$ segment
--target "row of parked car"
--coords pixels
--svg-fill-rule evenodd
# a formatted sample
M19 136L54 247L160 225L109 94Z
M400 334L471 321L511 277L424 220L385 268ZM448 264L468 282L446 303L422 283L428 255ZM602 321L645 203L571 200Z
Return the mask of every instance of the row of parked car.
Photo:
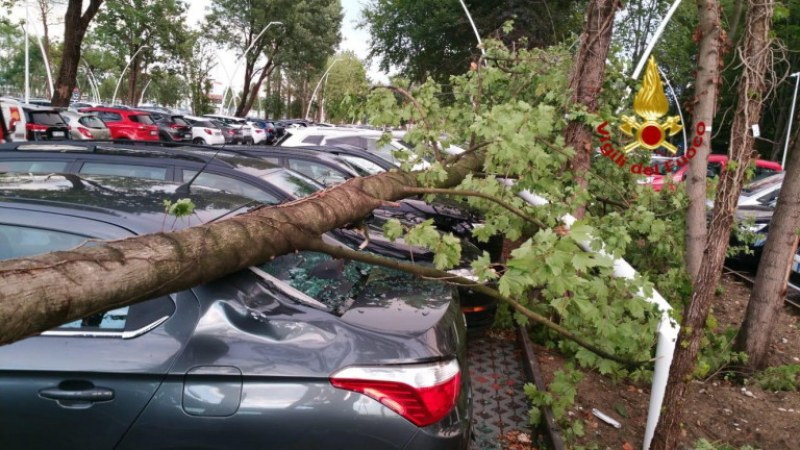
M270 262L185 291L92 315L19 342L0 347L0 387L10 396L0 404L0 439L9 449L208 448L262 448L467 449L470 440L472 399L465 352L467 327L481 327L491 322L494 303L466 289L458 289L381 267L332 259L322 254L300 252L276 258ZM288 130L284 140L299 147L251 145L212 148L183 141L51 140L0 143L0 259L18 258L82 245L93 239L115 239L181 228L240 214L261 206L295 200L356 176L376 174L398 166L367 147L377 145L377 133L309 127ZM422 263L433 261L431 251L383 238L380 227L392 217L410 226L431 218L440 230L464 237L464 262L457 270L462 274L481 250L470 242L472 228L480 219L457 204L425 202L412 199L376 209L366 222L371 235L365 251ZM190 197L197 208L191 218L165 221L164 202ZM323 236L331 244L357 248L366 242L362 230L342 228ZM359 135L371 144L364 148L346 143L307 145L323 134L336 139ZM131 109L125 117L145 115Z
M76 109L57 109L47 106L22 103L13 99L0 98L0 141L80 140L97 139L122 139L148 141L189 142L206 145L243 144L273 144L283 133L286 128L269 121L257 118L240 118L211 114L200 117L173 113L166 108L146 107L134 109L125 107L87 106Z

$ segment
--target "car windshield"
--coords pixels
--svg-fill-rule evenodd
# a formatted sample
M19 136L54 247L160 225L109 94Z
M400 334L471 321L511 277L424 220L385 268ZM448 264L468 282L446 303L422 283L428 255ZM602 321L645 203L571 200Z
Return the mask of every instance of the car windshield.
M758 192L764 190L774 187L774 186L782 184L784 176L784 173L780 173L775 175L774 175L749 184L742 189L743 194L750 195Z
M64 126L65 122L59 113L50 111L34 111L30 113L32 123L50 126Z
M129 116L130 120L134 122L149 125L155 124L154 123L150 115L146 114L133 114Z
M213 128L220 128L219 126L212 121L193 121L192 126L198 127Z
M365 176L374 175L385 171L382 167L364 158L348 155L339 155L339 158L346 162L351 168L357 172L359 176Z
M322 185L302 175L285 170L280 169L269 172L261 177L264 179L295 198L302 198L312 194L322 189Z

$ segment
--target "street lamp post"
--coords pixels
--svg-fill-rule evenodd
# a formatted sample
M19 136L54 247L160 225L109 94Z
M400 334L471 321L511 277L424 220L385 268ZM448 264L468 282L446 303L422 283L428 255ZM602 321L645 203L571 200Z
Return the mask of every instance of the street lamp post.
M790 77L794 77L796 80L794 93L791 107L787 133L786 137L781 165L785 168L786 160L793 122L794 111L795 109L798 92L798 85L800 85L800 72L796 72L790 75Z
M307 109L305 116L305 120L308 120L309 115L311 106L323 80L324 80L332 68L340 59L337 58L333 60L325 72L324 72L316 86L309 101Z
M132 56L128 62L123 70L117 83L112 97L111 105L114 106L115 102L118 91L125 73L131 64L135 59L139 52L146 48L150 48L150 45L142 45Z
M279 25L284 26L283 22L278 21L274 21L268 23L262 31L256 36L248 47L239 58L236 66L232 74L228 78L228 83L226 87L223 91L223 95L222 99L220 103L220 109L219 114L222 114L226 95L231 88L233 80L238 72L246 57L246 56L256 43L267 30L273 25Z
M461 6L462 6L469 21L473 30L477 40L479 48L483 56L485 56L485 51L483 47L481 38L471 15L466 5L463 0L460 0Z

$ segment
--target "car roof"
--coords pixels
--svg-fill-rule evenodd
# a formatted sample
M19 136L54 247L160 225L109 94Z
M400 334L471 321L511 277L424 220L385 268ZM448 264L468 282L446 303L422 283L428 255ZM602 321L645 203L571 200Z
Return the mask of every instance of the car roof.
M112 224L128 230L135 234L144 234L178 229L215 220L219 218L238 214L261 204L244 197L197 186L192 186L190 192L183 192L178 189L181 185L177 183L136 178L67 174L52 174L42 175L11 173L0 173L0 204L6 208L14 208L23 211L44 211L56 214L87 218ZM182 198L189 198L196 208L190 217L180 218L165 213L165 201L175 202Z

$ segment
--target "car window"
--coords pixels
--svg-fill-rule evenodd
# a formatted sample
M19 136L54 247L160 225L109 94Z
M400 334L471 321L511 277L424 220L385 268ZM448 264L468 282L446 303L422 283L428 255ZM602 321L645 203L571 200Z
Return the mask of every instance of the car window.
M66 124L60 114L56 112L36 111L32 111L30 114L31 118L31 122L38 124L52 126L62 126Z
M720 174L722 169L722 165L721 163L713 162L709 162L707 165L707 177L710 178L718 177Z
M339 155L339 158L345 161L361 176L366 176L381 173L385 171L382 167L364 158L348 155Z
M122 118L120 114L115 112L101 111L97 113L99 118L105 122L118 122L122 120Z
M139 166L127 164L99 163L95 162L85 162L79 172L83 174L119 176L159 180L166 180L167 169L163 167L145 166Z
M319 135L311 135L313 136L308 136L304 138L302 142L306 144L315 145L320 145L324 137L325 136Z
M253 199L268 204L279 204L281 200L259 188L242 181L233 178L205 172L199 175L193 182L194 185L205 187ZM198 171L190 170L183 170L183 182L188 183Z
M65 172L68 164L68 161L0 161L0 172L38 173L46 173Z
M81 117L78 121L83 125L89 128L98 129L103 129L107 128L105 124L102 120L95 116L87 116Z
M321 190L323 186L308 178L286 170L277 170L269 172L261 178L276 186L281 190L296 198L302 198Z
M363 149L367 149L367 144L365 140L361 137L353 136L348 137L342 137L328 138L325 145L349 145Z
M339 171L325 165L310 161L297 159L289 159L289 168L298 172L324 185L329 186L342 183L346 180L345 176Z
M191 126L191 124L183 118L181 117L173 117L172 120L175 124L183 126Z
M151 125L154 124L154 123L150 115L146 114L133 114L129 116L129 119L134 122L143 124L147 125Z

